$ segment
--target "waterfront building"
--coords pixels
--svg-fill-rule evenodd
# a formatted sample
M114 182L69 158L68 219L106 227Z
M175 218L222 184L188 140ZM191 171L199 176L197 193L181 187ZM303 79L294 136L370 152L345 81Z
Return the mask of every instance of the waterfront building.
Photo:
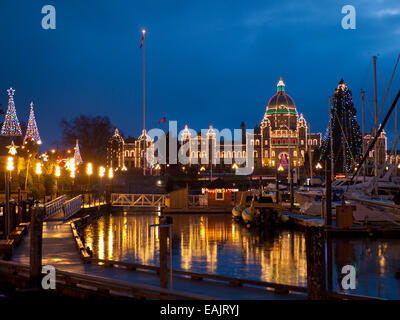
M271 168L276 168L280 165L286 167L290 163L293 168L303 166L307 152L312 152L321 146L321 133L311 133L309 125L303 115L298 113L294 100L285 92L285 84L281 78L277 85L277 93L270 98L260 124L255 127L252 134L246 132L246 125L242 122L240 126L241 132L241 141L231 141L235 138L225 139L223 132L219 132L210 124L208 130L201 132L195 132L186 125L178 135L180 146L187 145L179 151L187 154L188 162L182 165L190 167L194 166L200 171L213 167L217 170L234 170L237 163L243 163L249 156L247 152L249 146L253 148L254 169ZM144 132L138 139L132 138L125 140L121 137L116 129L114 135L110 138L107 150L107 165L116 169L124 167L128 169L148 167L152 167L156 164L151 162L144 163L144 145L148 149L153 147L153 140Z

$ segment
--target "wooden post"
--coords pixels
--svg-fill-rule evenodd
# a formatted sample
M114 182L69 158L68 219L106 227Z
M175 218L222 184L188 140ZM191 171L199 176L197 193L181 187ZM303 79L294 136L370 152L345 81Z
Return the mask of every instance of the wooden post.
M30 283L31 287L39 289L41 284L42 255L42 242L43 222L44 210L36 205L32 211L31 220L30 251Z
M277 170L276 175L276 203L279 203L279 173Z
M319 221L304 221L305 229L306 250L307 268L307 294L309 300L322 300L326 299L326 286L325 245L325 232L323 226L323 220Z
M325 206L326 210L326 225L331 227L332 223L332 201L331 182L332 184L331 177L331 163L330 159L326 159L328 160L325 160L325 186L326 190L325 194L326 204Z
M168 253L167 239L168 235L168 227L164 220L160 218L159 234L160 256L160 287L163 288L168 288L168 261L167 257Z
M5 204L4 217L5 217L4 221L5 239L9 239L8 238L11 232L11 217L9 200L10 198L10 172L6 170L5 175Z
M289 172L290 178L290 209L293 209L294 203L294 199L293 182L293 172L291 168L290 170L290 174Z

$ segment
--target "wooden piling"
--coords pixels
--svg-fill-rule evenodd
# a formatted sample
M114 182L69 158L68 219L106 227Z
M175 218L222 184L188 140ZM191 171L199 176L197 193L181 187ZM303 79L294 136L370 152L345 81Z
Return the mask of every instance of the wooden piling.
M159 233L160 253L160 287L163 288L167 288L168 286L168 258L167 260L168 252L167 240L168 236L168 229L167 225L163 219L160 219Z
M290 208L293 209L294 203L294 198L293 181L293 173L292 169L288 170L291 172L289 172L290 178Z
M307 294L309 300L322 300L326 299L326 284L325 245L325 231L323 227L324 225L322 221L306 221L305 223L306 256L307 262Z
M326 206L325 204L326 212L326 225L331 227L332 223L332 193L331 186L332 182L331 173L331 163L330 159L326 159L325 162L325 188L326 188L325 192Z
M277 170L276 175L276 203L277 203L281 202L279 200L279 173Z
M31 220L30 250L30 284L32 288L40 289L41 284L42 255L42 239L43 225L44 209L37 206L35 206L32 211Z

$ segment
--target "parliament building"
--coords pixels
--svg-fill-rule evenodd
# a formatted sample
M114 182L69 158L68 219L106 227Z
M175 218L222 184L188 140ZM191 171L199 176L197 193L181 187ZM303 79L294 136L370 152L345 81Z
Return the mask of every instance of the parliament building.
M213 159L219 159L219 164L212 164L218 169L230 168L235 163L242 163L248 156L246 152L246 143L250 143L253 148L254 169L265 168L276 168L280 166L287 167L289 161L292 168L304 166L306 154L321 146L321 133L311 133L309 125L303 115L298 113L294 100L286 93L284 81L280 79L277 85L277 93L270 98L260 125L255 126L253 134L247 133L243 121L240 127L242 132L241 141L232 143L228 146L219 136L210 123L209 129L205 133L191 131L186 125L178 136L181 145L188 143L186 150L189 160L187 166L210 167ZM144 129L138 139L133 138L123 139L116 128L114 134L110 139L107 148L107 165L117 170L129 170L134 168L153 167L157 164L144 161L144 152L153 146L153 141ZM218 146L211 155L212 148L207 148L213 144ZM217 145L215 139L219 139Z

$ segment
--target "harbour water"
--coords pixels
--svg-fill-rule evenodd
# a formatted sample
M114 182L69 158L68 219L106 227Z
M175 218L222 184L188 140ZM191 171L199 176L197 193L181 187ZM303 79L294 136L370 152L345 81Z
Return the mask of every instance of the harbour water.
M279 283L303 286L307 284L307 272L305 239L302 232L294 230L281 230L273 232L250 230L232 220L230 215L219 214L195 215L173 215L173 235L172 248L174 269ZM350 264L356 266L356 289L348 292L364 295L394 299L400 299L400 239L359 239L337 239L333 241L334 287L336 291L341 291L341 270L344 265ZM93 250L94 257L150 265L158 265L159 244L158 239L158 229L149 225L158 223L158 215L149 213L137 214L123 212L105 215L84 228L82 235L86 245Z

